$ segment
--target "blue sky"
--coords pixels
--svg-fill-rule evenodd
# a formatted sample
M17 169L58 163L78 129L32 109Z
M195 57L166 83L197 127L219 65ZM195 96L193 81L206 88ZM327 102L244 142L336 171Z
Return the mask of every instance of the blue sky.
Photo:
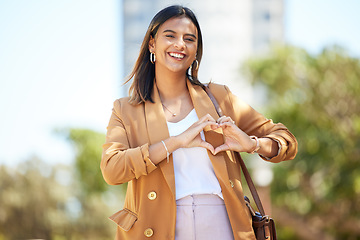
M285 35L286 41L297 46L303 47L312 53L317 53L326 46L337 44L347 49L351 56L360 57L360 26L359 28L360 17L359 13L360 9L360 1L354 0L284 0L285 4Z
M74 127L82 127L104 132L110 115L113 100L119 96L122 76L120 44L121 36L120 1L112 0L101 1L97 0L0 0L0 159L0 163L12 165L27 159L31 156L37 156L46 161L53 163L63 162L68 164L73 158L73 151L64 139L52 133L55 128ZM337 0L285 0L285 38L288 43L302 47L313 53L318 53L325 46L335 44L345 47L352 56L360 57L360 32L357 25L360 21L360 1L352 0L343 1Z

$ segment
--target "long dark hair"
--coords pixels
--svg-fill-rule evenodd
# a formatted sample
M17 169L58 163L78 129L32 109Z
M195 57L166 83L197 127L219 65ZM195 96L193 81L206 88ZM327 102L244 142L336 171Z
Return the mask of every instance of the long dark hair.
M203 85L198 79L198 68L200 64L202 56L203 47L201 30L195 14L188 8L178 5L174 5L163 9L154 16L148 28L141 46L140 52L134 67L131 73L126 79L126 83L133 79L133 83L131 85L129 90L130 102L134 104L138 104L147 101L153 102L151 95L154 86L155 70L155 65L150 62L150 53L148 48L151 35L154 39L160 26L170 18L184 16L190 19L196 27L198 33L197 56L198 63L194 63L191 72L187 71L187 76L192 84L203 86Z

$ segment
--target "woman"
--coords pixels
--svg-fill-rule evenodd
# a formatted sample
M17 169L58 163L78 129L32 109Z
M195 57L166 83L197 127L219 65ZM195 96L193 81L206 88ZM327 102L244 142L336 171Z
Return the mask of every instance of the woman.
M251 217L245 204L240 180L241 176L240 168L231 151L257 153L268 161L277 162L294 158L297 151L297 141L284 125L273 123L231 94L227 87L215 84L209 84L210 89L220 105L225 116L218 118L214 107L197 75L202 55L202 37L199 25L192 11L187 8L179 6L171 6L162 10L155 16L150 24L141 47L140 55L128 80L134 79L130 89L130 96L116 100L108 127L106 142L103 146L101 169L106 182L113 185L128 183L124 209L110 217L118 226L116 239L219 239L255 239L251 224Z

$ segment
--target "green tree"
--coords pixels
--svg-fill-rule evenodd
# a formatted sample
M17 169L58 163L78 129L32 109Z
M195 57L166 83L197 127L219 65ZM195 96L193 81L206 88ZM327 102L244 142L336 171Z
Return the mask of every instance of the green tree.
M89 195L96 194L94 195L112 192L111 193L122 195L125 192L127 184L123 184L119 186L109 186L104 180L101 173L100 168L100 164L102 152L102 145L105 141L105 134L101 133L88 129L69 128L71 129L60 130L61 133L66 136L68 141L74 146L75 152L75 165L76 175L83 191L85 197Z
M47 165L34 157L29 161L25 162L16 169L9 169L4 166L0 166L0 239L19 239L38 238L51 239L51 230L49 226L51 223L49 215L62 219L61 213L57 210L58 206L65 206L65 199L62 197L56 198L53 194L49 194L55 187L58 191L62 191L58 183L55 182L54 173L50 171ZM47 181L44 181L44 175L48 175Z
M123 204L124 195L127 185L123 184L119 186L109 186L104 180L100 168L100 164L102 152L102 145L105 141L105 134L88 129L69 128L71 129L62 130L61 132L66 135L69 142L74 146L75 152L75 164L76 178L81 190L81 194L79 195L79 199L82 204L83 210L83 215L82 222L78 224L82 230L83 234L86 234L88 228L94 229L101 233L110 226L113 231L117 228L114 225L108 218L108 216L121 208ZM102 236L107 236L112 231L108 231ZM104 216L104 211L108 215ZM83 237L87 235L80 235Z
M58 130L61 134L65 135L68 141L74 146L75 154L75 177L80 190L78 198L81 203L83 216L81 222L78 223L78 229L82 231L82 237L86 236L87 232L89 236L93 236L86 231L90 228L100 233L103 233L103 237L107 236L115 230L116 228L112 222L108 220L108 216L121 208L123 204L125 191L127 185L125 184L118 186L109 186L104 180L100 168L100 164L102 151L102 147L101 147L105 140L105 134L88 129L72 128L68 129ZM111 227L111 231L109 231L109 227Z
M69 142L74 146L76 155L75 160L75 167L78 179L81 186L83 190L86 195L93 193L101 193L107 190L107 185L103 179L100 169L100 163L102 151L101 145L105 142L105 135L92 130L86 129L79 129L73 128L71 129L63 130Z
M267 96L266 115L277 121L284 123L295 135L299 143L299 151L295 160L274 165L274 179L272 186L273 211L279 227L279 235L286 239L360 239L360 108L360 63L359 59L351 57L341 48L337 46L326 48L318 55L312 55L299 48L286 46L274 48L267 56L251 59L244 65L244 71L255 86L265 86Z
M123 188L116 186L107 186L101 175L100 167L101 153L101 146L104 141L104 134L85 129L69 129L60 131L64 136L64 133L76 149L76 159L73 165L49 165L35 157L21 163L14 168L0 165L0 240L15 239L53 239L57 240L72 239L111 239L115 234L115 224L106 218L123 206Z

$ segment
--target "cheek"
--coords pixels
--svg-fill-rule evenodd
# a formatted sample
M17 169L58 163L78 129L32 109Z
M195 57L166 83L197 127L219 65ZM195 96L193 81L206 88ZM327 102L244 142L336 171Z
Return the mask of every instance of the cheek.
M168 47L169 45L173 44L173 42L174 40L170 38L162 37L164 38L159 38L158 41L158 45L160 45L164 47Z
M195 43L195 45L190 48L189 48L194 56L198 55L197 54L197 49L198 51L197 46Z

